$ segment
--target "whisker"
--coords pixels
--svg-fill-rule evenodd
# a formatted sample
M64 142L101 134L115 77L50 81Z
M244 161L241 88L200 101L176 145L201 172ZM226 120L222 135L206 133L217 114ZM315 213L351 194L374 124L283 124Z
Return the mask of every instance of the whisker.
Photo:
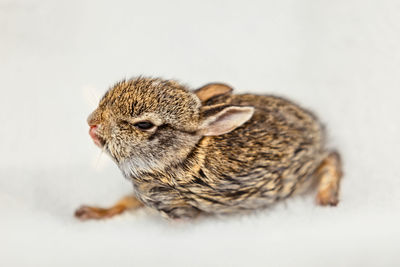
M100 151L96 160L95 166L98 170L100 165L102 155L104 154L104 146Z
M89 104L92 109L96 108L100 98L99 94L96 89L96 88L90 86L86 86L82 88L84 98L88 104Z

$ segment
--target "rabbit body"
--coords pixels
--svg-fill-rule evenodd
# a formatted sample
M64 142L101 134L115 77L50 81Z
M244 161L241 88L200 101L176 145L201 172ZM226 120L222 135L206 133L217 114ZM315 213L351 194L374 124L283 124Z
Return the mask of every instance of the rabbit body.
M196 93L173 81L147 78L138 78L116 84L103 98L98 108L89 118L89 124L102 125L97 133L105 149L116 162L124 174L133 184L135 195L142 203L161 212L171 218L192 218L201 213L212 214L235 213L263 208L279 200L284 199L308 186L327 153L324 142L324 131L322 125L312 113L283 98L271 96L248 94L235 95L230 92L214 93L202 99ZM226 127L227 121L236 120L236 109L252 107L251 116L232 130L221 134L220 127ZM216 115L225 120L217 130L218 134L210 130L205 135L200 129L205 123L212 124ZM155 129L143 131L137 128L136 121L150 120Z

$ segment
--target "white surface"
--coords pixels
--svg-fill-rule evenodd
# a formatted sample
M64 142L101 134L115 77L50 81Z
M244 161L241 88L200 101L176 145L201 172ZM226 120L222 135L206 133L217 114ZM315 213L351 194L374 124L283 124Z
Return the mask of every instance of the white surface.
M0 148L0 266L338 266L399 266L400 216L399 128L400 44L400 1L195 1L108 1L38 1L0 0ZM345 170L340 205L336 208L323 208L313 205L313 195L293 199L252 216L203 220L188 224L172 224L144 211L130 213L108 221L79 223L72 215L75 208L82 203L108 205L131 189L114 164L104 155L97 164L99 152L88 137L85 120L92 108L87 101L91 91L97 91L99 95L119 79L140 74L176 78L194 87L213 81L226 81L242 92L274 93L287 96L316 111L328 127L332 146L337 147L343 155Z

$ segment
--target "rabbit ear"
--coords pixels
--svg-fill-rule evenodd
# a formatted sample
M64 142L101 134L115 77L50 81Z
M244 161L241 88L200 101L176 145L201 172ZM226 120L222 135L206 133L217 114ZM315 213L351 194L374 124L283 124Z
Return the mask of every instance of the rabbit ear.
M217 96L230 93L233 91L233 88L225 84L221 83L210 83L194 91L194 92L201 102L205 102L210 99Z
M199 128L201 135L206 136L214 136L223 134L228 133L247 122L252 116L254 112L254 107L248 106L241 107L240 106L216 105L207 108L202 111L202 115L204 119Z

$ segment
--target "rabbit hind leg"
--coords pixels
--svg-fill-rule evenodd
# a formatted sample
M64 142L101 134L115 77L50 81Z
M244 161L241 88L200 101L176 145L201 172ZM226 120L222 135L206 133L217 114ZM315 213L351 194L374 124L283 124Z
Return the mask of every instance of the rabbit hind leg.
M340 156L338 152L334 151L329 154L320 164L316 171L316 176L318 179L318 192L316 198L317 204L324 206L330 205L331 206L336 206L339 201L339 193L340 181L342 177L342 170Z

